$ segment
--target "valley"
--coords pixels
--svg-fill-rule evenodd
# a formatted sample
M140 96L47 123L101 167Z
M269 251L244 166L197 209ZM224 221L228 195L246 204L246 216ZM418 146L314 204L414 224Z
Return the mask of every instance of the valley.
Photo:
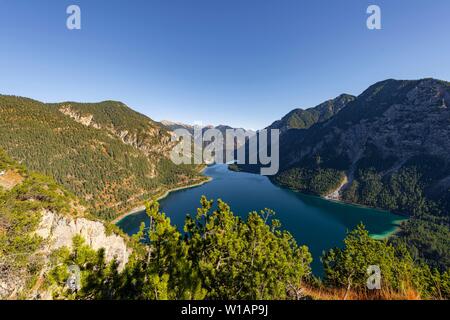
M270 177L256 175L260 165L174 164L168 155L175 145L172 131L179 127L191 130L190 125L155 121L117 101L47 103L17 96L0 96L0 267L7 276L0 279L0 296L5 297L99 299L114 297L120 299L233 299L287 299L322 298L324 294L348 298L372 295L365 288L365 274L358 264L377 264L392 277L386 280L389 290L374 298L405 297L412 292L414 297L433 299L449 295L450 235L449 221L450 131L450 83L441 80L424 79L411 81L386 80L375 84L356 97L344 94L310 109L296 109L268 127L280 130L280 172ZM85 289L75 294L64 285L68 278L63 269L75 262L82 267ZM218 131L231 127L217 126ZM247 148L245 143L234 148Z

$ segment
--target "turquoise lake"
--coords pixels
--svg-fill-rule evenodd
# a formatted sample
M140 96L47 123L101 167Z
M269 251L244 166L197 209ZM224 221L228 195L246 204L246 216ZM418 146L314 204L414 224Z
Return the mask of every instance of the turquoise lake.
M272 183L267 177L255 174L229 171L226 165L214 165L205 169L204 174L211 177L212 181L200 186L173 192L160 201L161 208L181 232L186 214L196 215L196 210L200 205L200 199L203 194L209 199L221 199L229 204L234 214L245 217L252 211L258 211L268 207L276 212L275 218L280 220L283 228L287 230L294 236L298 243L307 245L313 256L314 260L312 264L313 272L319 276L322 272L320 257L323 251L341 245L347 231L353 229L359 222L363 222L372 235L379 238L384 237L395 231L400 221L405 218L388 212L357 206L343 204L308 195L304 195L278 186ZM116 224L129 235L137 232L142 221L148 225L148 219L144 211L127 216Z

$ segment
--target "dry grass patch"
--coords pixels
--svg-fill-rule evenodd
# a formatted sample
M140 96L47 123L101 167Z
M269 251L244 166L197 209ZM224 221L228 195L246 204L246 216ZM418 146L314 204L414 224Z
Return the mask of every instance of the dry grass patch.
M17 171L13 170L9 170L0 175L0 187L2 187L8 190L12 189L12 188L21 183L24 179Z

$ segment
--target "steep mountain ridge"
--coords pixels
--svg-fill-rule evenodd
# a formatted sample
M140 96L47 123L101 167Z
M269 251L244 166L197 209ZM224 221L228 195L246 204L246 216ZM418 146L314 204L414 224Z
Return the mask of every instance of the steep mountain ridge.
M316 125L305 131L298 131L286 134L281 140L282 170L287 170L294 167L310 167L316 165L319 158L321 168L329 168L345 172L350 176L358 169L372 167L383 175L388 175L409 164L417 162L421 157L430 157L441 163L433 178L434 182L427 187L431 188L439 184L441 190L450 186L447 182L450 171L450 110L446 107L450 102L450 88L447 82L431 79L413 81L386 80L371 86L329 121Z
M342 94L337 97L326 101L312 108L306 109L295 109L290 112L281 119L272 123L267 129L279 129L282 133L290 129L308 129L314 124L326 121L335 115L344 108L347 104L355 99L354 95Z

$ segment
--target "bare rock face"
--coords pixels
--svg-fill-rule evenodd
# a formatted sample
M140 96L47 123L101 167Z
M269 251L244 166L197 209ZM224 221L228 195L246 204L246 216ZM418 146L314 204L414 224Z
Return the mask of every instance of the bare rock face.
M45 251L50 252L65 246L71 248L72 244L72 240L75 235L80 235L85 239L87 244L95 250L103 248L105 251L105 257L108 262L115 258L119 261L119 270L122 270L127 262L131 251L127 246L123 238L114 234L107 235L105 227L101 222L93 221L83 218L70 218L64 217L49 211L44 211L42 215L42 219L36 233L45 240L47 244Z
M19 272L21 273L9 274L6 276L0 275L0 299L3 300L16 296L22 289L24 286L24 280L23 282L24 276L21 274L25 272Z
M43 247L30 256L30 260L49 262L49 256L53 251L62 247L72 248L72 240L75 235L79 235L83 237L88 245L95 250L103 248L105 251L105 257L108 262L115 258L119 263L118 270L122 271L128 260L132 250L127 247L123 238L114 234L107 235L104 225L100 222L90 220L83 218L74 218L64 217L58 214L46 210L42 212L41 222L34 233L44 239ZM26 280L28 276L26 270L20 270L16 272L6 274L0 274L0 299L7 299L11 297L17 297L26 286ZM38 279L36 284L29 293L29 298L38 299L51 299L51 293L46 290L42 290L40 285L44 278L45 273L49 271L50 266L45 262L38 275Z
M425 80L419 83L406 93L406 98L388 105L375 117L368 119L362 119L348 130L341 130L339 145L352 161L359 160L355 157L369 144L374 145L382 157L395 156L399 164L416 155L426 154L440 157L450 162L450 111L443 107L450 98L449 86L432 80ZM329 132L334 135L337 132Z
M177 143L172 141L170 133L165 130L155 122L143 115L137 116L137 123L135 128L132 123L125 125L122 122L121 125L115 125L113 121L107 121L103 118L103 122L99 121L93 113L83 113L71 104L62 104L58 110L75 121L85 126L105 131L110 135L120 139L122 143L131 146L144 154L149 160L150 170L147 175L154 179L157 175L156 166L160 158L169 158L171 150ZM118 110L128 110L127 116L131 116L136 117L135 113L127 107L121 104L115 103ZM114 118L114 113L107 115Z
M93 119L93 115L89 115L83 116L77 112L71 109L70 105L64 105L59 109L61 113L62 113L68 116L77 122L84 125L85 126L91 126L98 129L100 128L97 124L92 121Z
M174 146L176 144L171 141L171 135L153 122L149 119L146 120L140 119L146 123L142 130L138 130L132 127L125 129L118 128L110 123L99 123L93 114L83 114L71 105L67 104L68 105L62 105L59 109L60 112L71 118L75 121L85 126L104 130L120 139L123 143L131 146L141 151L146 155L158 154L167 157Z
M404 81L388 80L376 84L352 101L340 112L328 121L304 131L290 131L281 141L283 156L282 166L288 167L300 163L307 158L311 158L318 154L323 155L330 159L330 163L337 162L337 158L346 162L343 166L346 170L362 157L367 156L369 146L375 149L380 158L394 157L398 165L417 155L430 155L439 157L450 162L450 113L446 106L450 103L450 85L442 81L430 79L413 81Z

